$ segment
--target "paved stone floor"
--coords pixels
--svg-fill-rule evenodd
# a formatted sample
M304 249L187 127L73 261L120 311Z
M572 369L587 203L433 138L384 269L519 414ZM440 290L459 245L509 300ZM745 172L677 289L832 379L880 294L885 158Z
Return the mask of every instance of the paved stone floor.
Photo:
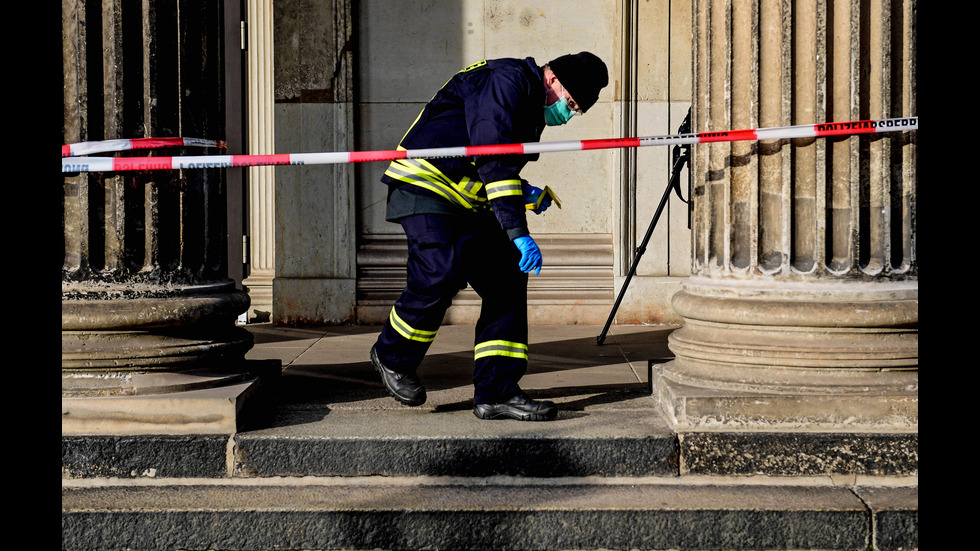
M603 327L590 325L570 325L554 326L532 325L529 331L529 368L520 385L531 397L551 399L573 409L602 400L613 401L618 391L648 389L650 360L666 360L672 356L667 346L667 337L674 327L662 326L611 326L601 346L596 341ZM331 404L335 408L404 408L382 392L378 377L368 360L369 351L379 332L378 326L280 327L265 323L246 326L255 335L255 344L247 359L277 359L283 362L284 391L312 395L328 388L332 396L347 396L347 402ZM472 398L472 367L474 326L465 325L447 325L442 327L419 371L428 393L428 402L422 407L435 409L466 405Z

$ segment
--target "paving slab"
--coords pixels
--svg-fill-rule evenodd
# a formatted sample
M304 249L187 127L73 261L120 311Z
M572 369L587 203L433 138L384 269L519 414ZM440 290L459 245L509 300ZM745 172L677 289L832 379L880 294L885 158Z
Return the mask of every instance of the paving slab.
M614 406L616 392L649 389L649 367L651 359L670 359L666 336L675 328L668 326L625 326L612 328L602 346L595 342L601 328L594 326L535 326L529 329L529 368L520 385L532 396L564 401L572 408L600 405L604 398L594 397L587 404L579 401L586 395L613 394L606 402ZM255 345L246 358L280 360L284 368L283 393L286 402L321 401L334 407L395 408L400 406L387 396L367 358L380 328L372 326L305 328L280 327L269 324L248 325L255 337ZM473 326L448 325L441 328L419 370L419 375L426 387L429 399L425 407L430 409L451 407L472 398Z

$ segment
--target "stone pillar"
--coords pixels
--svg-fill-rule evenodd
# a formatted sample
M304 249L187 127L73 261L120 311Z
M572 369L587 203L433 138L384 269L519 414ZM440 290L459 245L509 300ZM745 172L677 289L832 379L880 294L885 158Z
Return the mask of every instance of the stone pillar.
M686 324L669 338L674 360L659 367L654 390L677 430L776 429L848 430L917 428L917 384L916 137L913 132L872 136L706 144L695 146L693 164L695 207L692 231L693 273L671 302ZM698 0L693 15L695 83L692 121L696 132L916 115L915 53L916 49L915 0L886 2L751 0Z
M248 153L253 154L275 154L273 9L271 0L248 0L246 7L247 16L248 102ZM271 166L248 167L248 258L249 274L245 281L251 303L248 316L258 321L270 321L273 299L272 289L275 271L275 168Z
M356 222L353 166L349 164L277 167L275 174L275 278L273 282L273 322L279 324L352 323L355 319L356 269ZM319 2L285 0L274 3L275 38L275 145L278 152L352 151L355 142L353 67L353 35L352 4L350 0L326 0Z
M224 169L65 174L63 204L64 250L62 298L62 434L233 432L240 401L253 380L243 356L252 346L251 335L234 322L248 307L248 298L228 276L227 190ZM213 139L225 139L225 83L223 77L223 7L219 0L193 3L63 0L65 143L107 139L180 136ZM197 148L189 152L175 149L120 152L131 156L218 153ZM216 402L207 402L213 389L223 389Z

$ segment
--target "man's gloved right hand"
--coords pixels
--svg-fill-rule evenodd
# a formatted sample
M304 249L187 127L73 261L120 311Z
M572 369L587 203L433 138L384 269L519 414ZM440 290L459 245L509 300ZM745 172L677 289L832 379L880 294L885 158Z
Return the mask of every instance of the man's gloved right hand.
M536 204L543 193L543 189L530 185L525 185L524 190L525 204ZM539 208L531 210L536 214L540 214L545 211L551 205L552 201L550 196L546 196L542 201Z
M533 270L535 275L539 275L543 262L542 256L539 248L531 236L522 236L513 240L515 244L522 254L519 265L520 269L525 273L529 273Z

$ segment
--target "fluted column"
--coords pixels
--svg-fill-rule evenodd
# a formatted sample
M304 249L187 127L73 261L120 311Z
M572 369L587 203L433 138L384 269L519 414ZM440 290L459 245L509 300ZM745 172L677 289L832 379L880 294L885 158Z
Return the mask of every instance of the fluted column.
M671 302L686 324L669 338L676 360L659 367L658 398L679 429L784 428L907 428L917 426L917 268L915 238L916 153L914 132L868 136L706 144L695 146L693 164L695 205L692 232L692 275ZM850 0L698 0L694 13L695 87L692 123L696 132L910 116L915 115L915 0Z
M243 354L253 346L250 334L234 322L248 307L248 298L228 276L227 184L223 169L64 174L64 253L62 293L62 364L63 432L140 431L168 432L168 426L188 424L192 432L229 430L229 423L220 428L209 411L198 417L192 409L172 401L143 402L127 410L120 398L180 393L240 383L247 377ZM223 60L223 7L220 1L186 3L162 0L152 2L63 0L65 143L107 139L180 136L224 140L225 136ZM124 151L118 155L179 155L185 151ZM202 154L201 148L185 153Z
M275 154L273 9L271 0L248 0L246 7L247 14L248 104L248 153L253 154ZM248 168L248 259L249 273L244 283L247 287L251 303L250 317L267 320L271 319L273 299L272 287L275 276L275 168L270 166Z

